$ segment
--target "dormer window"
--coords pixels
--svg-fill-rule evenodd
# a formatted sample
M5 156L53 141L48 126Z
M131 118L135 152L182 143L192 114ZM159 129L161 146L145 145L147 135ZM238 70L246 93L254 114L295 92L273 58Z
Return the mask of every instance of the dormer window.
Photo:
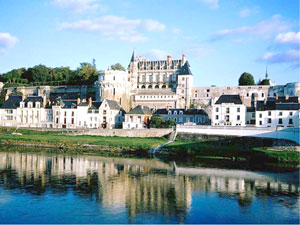
M28 104L28 108L32 108L32 102L29 102Z
M40 102L36 102L36 108L40 108Z
M183 111L179 111L179 114L182 115L183 115Z
M177 115L177 111L174 111L174 115Z
M168 115L171 115L173 113L170 111L168 111Z

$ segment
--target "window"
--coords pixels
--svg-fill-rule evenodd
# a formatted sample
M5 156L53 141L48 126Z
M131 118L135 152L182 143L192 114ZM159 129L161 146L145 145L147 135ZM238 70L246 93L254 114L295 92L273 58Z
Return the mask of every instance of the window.
M264 93L263 94L262 92L261 97L264 97Z
M289 119L289 125L292 125L293 123L293 119Z
M115 88L113 88L113 94L115 97Z
M292 116L293 116L293 112L289 112L289 115Z
M230 118L229 115L226 115L225 117L225 121L228 122L229 122Z
M196 99L198 96L196 93L195 95L194 95Z
M237 119L239 122L240 118L240 115L237 115Z
M262 125L262 121L259 121L259 125Z
M74 118L72 118L71 123L74 124Z
M226 108L226 113L230 113L230 108Z
M64 115L65 116L67 116L67 112L65 110Z
M217 116L216 114L216 120L220 119L219 118L218 114Z
M216 111L217 112L219 112L219 108L217 106Z
M171 115L173 113L170 111L168 111L168 115Z
M252 118L255 118L255 113L252 113Z
M268 118L268 123L271 123L272 121L272 119L270 118Z
M282 116L282 112L279 112L279 116Z
M74 111L72 111L72 117L74 117Z
M262 114L260 112L259 117L260 118L262 118Z
M177 115L177 111L174 111L174 115Z
M280 118L278 122L278 124L282 124L283 122L282 123L282 118Z
M237 111L238 112L240 112L240 108L238 106Z
M268 111L268 116L271 116L271 111Z
M183 111L179 111L179 114L182 115L183 115Z

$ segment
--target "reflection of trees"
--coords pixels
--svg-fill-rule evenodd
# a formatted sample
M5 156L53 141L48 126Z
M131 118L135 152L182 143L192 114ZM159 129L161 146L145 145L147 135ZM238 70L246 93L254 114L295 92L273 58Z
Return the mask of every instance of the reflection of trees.
M105 207L114 207L125 206L128 212L129 218L133 218L139 214L148 213L153 214L161 214L165 216L175 216L179 222L184 222L191 205L192 199L192 191L215 192L219 193L219 197L232 198L242 207L251 205L252 200L254 196L261 198L268 196L294 196L299 194L297 185L277 182L273 181L255 180L248 179L217 176L176 176L166 169L158 169L159 165L155 160L152 168L151 161L146 161L144 167L140 161L132 159L128 159L128 164L124 163L123 164L115 163L118 159L106 160L102 158L86 156L71 156L55 155L49 156L25 153L8 153L0 152L0 185L7 189L17 189L33 195L43 195L46 191L58 194L66 194L71 191L77 196L81 198L95 199L100 202ZM297 204L297 203L282 201L283 205Z

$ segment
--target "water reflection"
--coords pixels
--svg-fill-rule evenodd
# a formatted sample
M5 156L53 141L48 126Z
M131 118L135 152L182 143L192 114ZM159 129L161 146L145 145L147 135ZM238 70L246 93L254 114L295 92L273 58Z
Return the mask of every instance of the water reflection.
M249 207L255 197L263 199L269 196L278 197L278 203L286 207L297 207L299 203L298 199L299 189L298 179L289 179L285 182L280 181L277 177L267 175L253 174L242 175L232 171L218 170L208 171L202 170L190 172L184 168L182 170L178 169L179 173L174 173L172 165L153 160L109 158L94 156L77 156L40 154L34 153L0 152L0 186L7 190L15 190L36 196L41 196L50 193L54 195L73 193L78 197L101 203L102 208L125 208L128 216L128 222L136 222L135 218L140 214L154 215L158 214L166 218L173 217L172 222L180 223L187 222L192 206L193 193L197 192L206 193L217 193L219 198L234 199L241 208ZM287 200L281 196L291 196Z

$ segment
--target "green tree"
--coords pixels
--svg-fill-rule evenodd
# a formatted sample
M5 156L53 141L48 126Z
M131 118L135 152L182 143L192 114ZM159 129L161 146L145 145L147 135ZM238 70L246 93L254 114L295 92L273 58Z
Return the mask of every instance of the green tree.
M258 84L261 85L270 85L270 80L269 79L265 79L263 80Z
M96 68L90 63L80 63L80 67L76 70L74 75L75 75L77 83L78 84L93 84L97 79L98 72Z
M111 69L114 70L125 70L125 68L119 63L115 63L117 64L111 65Z
M41 83L45 83L50 80L51 80L50 71L51 69L43 65L38 65L33 67L31 72L32 74L33 82Z
M239 86L251 85L255 85L254 79L252 75L249 73L245 72L240 76L239 81Z
M153 128L161 128L163 123L164 123L163 119L161 117L157 116L153 116L150 121L150 127Z

